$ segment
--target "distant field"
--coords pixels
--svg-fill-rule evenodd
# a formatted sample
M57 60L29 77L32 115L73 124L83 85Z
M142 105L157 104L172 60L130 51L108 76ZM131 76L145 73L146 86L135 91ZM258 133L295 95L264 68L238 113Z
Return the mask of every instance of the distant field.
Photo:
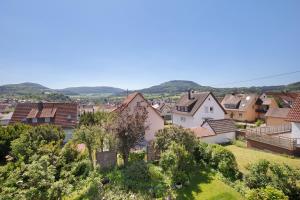
M235 156L238 163L239 168L243 173L247 172L245 167L250 163L256 162L257 161L261 159L265 159L271 161L273 161L279 163L285 163L293 167L298 168L300 169L300 159L298 158L294 158L277 154L262 151L246 148L239 147L234 145L230 145L225 147L229 150L232 151Z

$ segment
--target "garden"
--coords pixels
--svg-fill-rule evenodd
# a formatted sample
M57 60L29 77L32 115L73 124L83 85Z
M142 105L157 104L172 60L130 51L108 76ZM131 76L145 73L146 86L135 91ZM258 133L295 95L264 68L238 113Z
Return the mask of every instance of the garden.
M137 110L133 112L124 112L118 115L104 113L86 114L81 117L80 126L76 129L73 139L64 144L64 132L60 128L48 125L34 127L18 124L0 128L0 158L1 162L0 171L0 199L101 199L105 200L148 199L244 199L252 200L259 199L269 200L284 199L299 199L300 193L299 181L300 177L299 167L288 162L277 162L273 159L264 159L272 156L258 154L257 159L251 159L254 150L250 150L234 145L225 146L204 143L197 139L191 131L179 127L169 126L156 133L156 138L152 145L157 155L155 159L149 159L147 152L144 148L136 148L144 140L145 122L147 113L143 110ZM97 164L96 152L112 151L118 152L117 165L107 168L103 168ZM77 147L84 144L83 150Z

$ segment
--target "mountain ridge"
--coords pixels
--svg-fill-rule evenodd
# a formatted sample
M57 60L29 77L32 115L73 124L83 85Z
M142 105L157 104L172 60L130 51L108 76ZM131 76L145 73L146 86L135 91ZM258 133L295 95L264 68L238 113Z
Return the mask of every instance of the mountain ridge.
M300 82L291 83L286 85L262 86L243 87L221 88L217 88L209 86L204 86L197 83L193 81L185 80L171 80L163 83L146 88L141 89L137 90L130 90L129 92L135 91L144 93L149 94L178 94L186 91L189 89L200 91L211 91L221 95L232 92L254 92L277 91L300 91ZM127 91L121 88L106 86L95 86L69 87L62 89L51 89L40 84L28 82L24 83L14 84L9 84L0 86L0 95L7 94L26 94L31 93L36 94L48 92L53 93L60 93L66 95L82 95L95 94L118 95L122 95Z

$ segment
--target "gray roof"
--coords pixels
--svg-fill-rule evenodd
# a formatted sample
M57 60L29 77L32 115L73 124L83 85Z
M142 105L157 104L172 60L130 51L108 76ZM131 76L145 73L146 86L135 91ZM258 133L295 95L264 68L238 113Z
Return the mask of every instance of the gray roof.
M207 123L212 129L216 134L220 134L224 133L235 132L236 130L235 124L233 120L231 119L221 119L217 120L208 120L203 123L203 124Z
M247 108L255 103L258 97L258 95L257 94L227 94L222 101L222 106L227 110L232 110L230 109L243 111L247 110ZM225 104L230 105L234 105L237 107L236 109L232 108L226 108Z

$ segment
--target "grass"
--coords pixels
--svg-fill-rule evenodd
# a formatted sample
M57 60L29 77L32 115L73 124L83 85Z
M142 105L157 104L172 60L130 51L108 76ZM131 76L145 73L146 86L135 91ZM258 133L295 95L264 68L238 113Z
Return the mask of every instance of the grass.
M242 196L236 191L231 187L227 185L216 177L215 173L207 169L206 169L193 174L191 181L190 180L190 185L178 190L178 198L176 199L183 200L237 200L242 199Z
M224 148L226 148L232 152L235 156L238 164L239 169L244 173L247 173L246 166L261 159L265 159L271 161L279 163L284 163L289 165L295 168L299 168L300 170L300 159L298 158L289 157L284 155L277 154L253 149L245 148L244 148L240 146L233 145L229 145Z

